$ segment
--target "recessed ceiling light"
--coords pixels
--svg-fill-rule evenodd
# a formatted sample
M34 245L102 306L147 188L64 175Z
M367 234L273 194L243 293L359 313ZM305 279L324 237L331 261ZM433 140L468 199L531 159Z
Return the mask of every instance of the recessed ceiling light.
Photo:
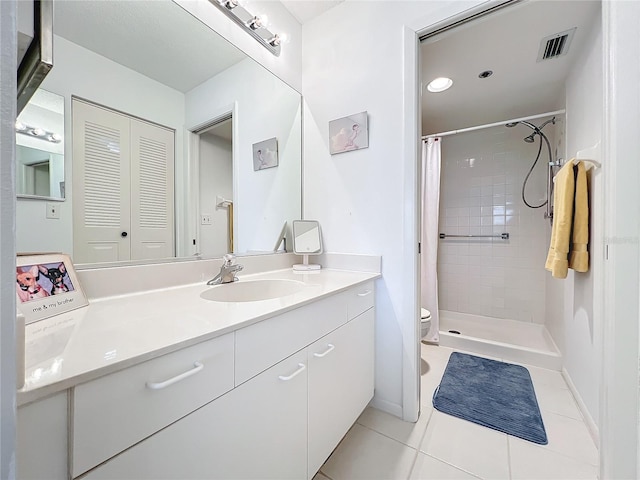
M453 81L449 78L445 77L438 77L430 82L427 86L427 90L435 93L445 91L453 85Z

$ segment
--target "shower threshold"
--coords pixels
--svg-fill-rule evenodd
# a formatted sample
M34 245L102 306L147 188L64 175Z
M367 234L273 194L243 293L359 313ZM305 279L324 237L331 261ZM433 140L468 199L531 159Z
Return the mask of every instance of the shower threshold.
M562 357L545 326L532 323L440 310L440 337L439 341L440 345L498 358L504 361L522 363L558 371L562 370Z

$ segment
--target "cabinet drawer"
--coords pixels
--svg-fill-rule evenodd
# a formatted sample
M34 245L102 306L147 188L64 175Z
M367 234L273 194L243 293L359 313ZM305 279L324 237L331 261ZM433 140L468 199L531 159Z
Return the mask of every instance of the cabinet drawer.
M352 319L374 306L375 294L374 281L369 281L349 290L348 294L348 320Z
M342 293L316 302L236 331L235 382L239 385L297 351L307 346L319 338L334 330L347 321L346 306L346 294Z
M89 472L82 480L183 480L188 479L217 480L246 480L253 479L268 480L303 480L307 472L306 458L307 422L307 387L306 350L302 350L225 395L181 419Z
M232 333L157 358L78 386L73 390L73 430L72 477L77 476L233 388L233 359L234 339Z

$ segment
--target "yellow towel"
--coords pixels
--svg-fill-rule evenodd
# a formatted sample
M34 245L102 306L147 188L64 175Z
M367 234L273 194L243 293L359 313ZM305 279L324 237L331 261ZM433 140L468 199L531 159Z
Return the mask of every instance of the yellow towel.
M587 249L589 233L588 193L586 172L583 162L579 161L576 166L573 159L562 167L555 178L554 205L554 213L550 247L545 265L546 269L552 272L552 276L556 278L566 278L569 267L580 272L586 272L588 268L588 253Z
M589 212L588 199L587 176L584 164L581 160L577 165L577 171L575 179L575 193L573 223L572 245L569 257L569 267L579 272L584 272L588 271L589 265L589 255L587 249L589 238Z
M545 266L546 269L552 272L552 276L556 278L566 278L568 270L568 259L569 245L571 237L571 229L573 217L573 208L575 185L573 166L573 161L568 161L555 176L554 205L554 214L550 246Z

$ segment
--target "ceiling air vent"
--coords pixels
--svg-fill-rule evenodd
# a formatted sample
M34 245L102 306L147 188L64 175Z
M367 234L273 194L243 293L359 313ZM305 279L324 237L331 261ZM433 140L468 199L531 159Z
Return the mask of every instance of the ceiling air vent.
M560 57L567 53L577 27L572 28L572 29L546 37L541 40L537 61L541 61Z

